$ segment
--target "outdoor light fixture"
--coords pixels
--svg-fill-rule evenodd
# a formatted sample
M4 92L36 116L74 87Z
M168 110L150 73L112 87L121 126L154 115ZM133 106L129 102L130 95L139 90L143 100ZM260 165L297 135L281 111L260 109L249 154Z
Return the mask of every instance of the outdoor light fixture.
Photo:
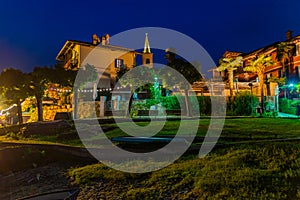
M252 89L253 85L250 81L250 83L248 83L249 88L250 86L251 93L252 95Z

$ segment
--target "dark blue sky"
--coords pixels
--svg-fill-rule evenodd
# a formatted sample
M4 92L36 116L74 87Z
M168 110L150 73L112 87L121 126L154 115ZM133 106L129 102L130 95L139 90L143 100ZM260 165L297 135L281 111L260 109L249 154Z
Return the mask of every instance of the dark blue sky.
M25 1L21 0L0 0L0 70L9 67L19 68L25 71L30 71L34 67L54 64L56 55L66 40L70 39L86 41L90 41L93 33L100 35L107 33L113 35L126 30L134 28L151 26L168 28L176 30L188 35L205 47L216 62L225 50L248 52L271 43L284 40L286 30L290 29L294 31L294 35L300 35L300 15L299 10L300 4L299 0L258 0L244 1L236 0L218 1L210 0L202 1L198 0L192 1L165 1L161 0L143 1L127 1L123 0L111 1L94 1L50 0L46 1L36 0Z

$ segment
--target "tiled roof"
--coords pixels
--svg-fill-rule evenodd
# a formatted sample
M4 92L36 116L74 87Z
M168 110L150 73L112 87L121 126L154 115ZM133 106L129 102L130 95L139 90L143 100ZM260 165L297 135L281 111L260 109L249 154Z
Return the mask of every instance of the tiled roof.
M67 40L66 42L56 57L56 60L60 60L60 57L66 53L72 45L79 45L86 46L94 48L96 47L99 48L105 48L113 50L118 50L122 51L131 52L135 50L133 49L132 49L124 47L117 46L108 44L104 45L100 44L99 45L95 45L89 42L85 42L74 40Z
M281 42L275 42L271 44L257 49L247 53L242 54L241 56L245 57L253 55L258 54L265 52L274 48L276 48L276 44L277 45Z

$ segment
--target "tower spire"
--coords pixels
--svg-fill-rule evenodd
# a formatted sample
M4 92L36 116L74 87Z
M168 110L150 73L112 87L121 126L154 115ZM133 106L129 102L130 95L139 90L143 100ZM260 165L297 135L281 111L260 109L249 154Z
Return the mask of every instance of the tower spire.
M148 33L146 33L146 35L145 40L143 53L151 53L149 42L148 35Z

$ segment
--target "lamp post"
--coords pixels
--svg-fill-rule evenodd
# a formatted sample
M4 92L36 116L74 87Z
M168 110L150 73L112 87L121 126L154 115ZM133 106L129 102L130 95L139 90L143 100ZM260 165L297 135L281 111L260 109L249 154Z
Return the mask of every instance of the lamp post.
M289 92L290 90L291 88L293 92L293 89L294 85L295 84L291 83L287 86L289 87ZM293 99L293 95L292 93L292 97ZM289 94L288 96L290 96Z
M253 85L250 81L250 83L248 83L249 88L250 86L251 96L252 94L252 89Z
M286 100L286 86L284 86L284 97Z
M279 111L279 92L280 94L279 90L278 83L275 87L275 91L274 89L275 93L274 91L275 96L276 110L278 113Z
M238 92L238 79L237 78L235 79L234 80L236 92Z
M250 86L251 96L251 108L253 114L253 105L252 94L253 96L252 89L253 85L250 81L250 83L248 83L249 88Z
M289 94L290 88L293 88L294 86L294 84L292 83L288 85L284 85L280 88L284 88L284 98L286 98L286 96L289 100L290 95ZM286 94L287 92L287 96Z

